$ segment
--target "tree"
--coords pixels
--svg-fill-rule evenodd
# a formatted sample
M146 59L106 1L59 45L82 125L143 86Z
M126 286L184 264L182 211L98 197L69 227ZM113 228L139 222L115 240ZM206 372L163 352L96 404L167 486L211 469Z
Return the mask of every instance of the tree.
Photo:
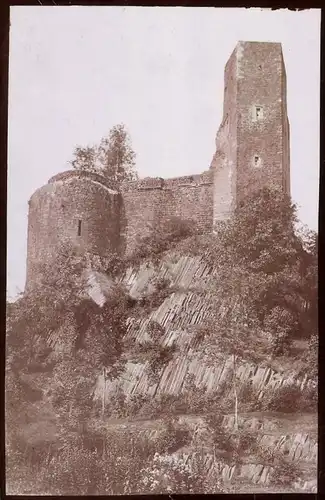
M212 265L218 267L223 283L222 291L226 286L232 297L240 288L243 301L250 305L251 311L264 329L274 338L279 337L282 331L282 337L279 341L278 351L291 338L307 338L317 333L317 234L310 230L299 234L294 230L298 220L295 205L288 199L275 190L265 188L255 193L240 206L231 220L221 224L206 244L205 252ZM281 332L278 330L281 323Z
M245 304L241 302L239 294L232 299L227 295L224 299L228 306L221 307L215 303L212 313L209 318L198 330L201 341L200 349L209 357L211 362L216 363L226 355L231 356L232 385L232 389L234 405L234 416L235 430L238 431L238 421L239 407L238 403L239 395L239 383L237 371L238 361L248 359L257 362L264 359L268 346L264 343L261 335L261 331L256 321L251 317L248 309Z
M200 348L209 354L211 361L216 360L222 352L230 355L232 360L235 427L238 428L238 397L237 364L240 358L257 362L264 359L266 354L276 356L283 354L289 349L293 339L302 337L309 338L316 333L317 281L317 236L309 232L302 236L295 232L295 225L297 221L296 208L289 200L276 191L265 188L253 195L241 205L230 220L220 224L214 235L205 240L204 253L215 270L205 291L211 303L209 320L199 327L197 336L201 344Z
M104 175L113 180L118 185L125 181L130 181L138 179L135 169L135 153L132 148L131 145L130 137L123 124L120 124L115 126L110 130L108 138L103 138L99 146L98 150L101 163L103 166L103 171Z
M84 170L95 173L99 173L98 156L98 146L88 146L84 147L78 146L75 149L73 154L74 158L70 162L73 168L79 170Z
M305 226L303 226L298 234L304 250L303 253L303 260L301 266L301 273L303 277L303 281L302 290L303 294L302 299L302 307L304 311L304 327L305 331L308 331L310 336L317 336L318 332L318 234L314 231L310 230Z
M135 169L135 153L132 148L130 136L123 124L118 124L111 129L108 136L101 139L100 143L96 145L84 147L76 147L73 154L73 158L70 163L74 169L80 170L84 170L95 173L99 173L109 180L112 187L118 189L124 181L137 180L137 173Z
M8 449L14 460L10 460L8 473L12 481L16 481L16 463L22 464L23 468L27 466L23 481L28 483L33 474L32 463L26 464L26 456L34 453L35 437L31 438L34 424L42 421L42 410L47 409L51 418L44 419L44 436L51 432L51 427L58 426L58 444L64 448L78 449L82 445L74 444L75 435L82 436L87 425L96 408L93 399L93 391L97 378L103 367L109 366L108 377L113 378L119 374L124 367L125 361L122 356L126 325L128 296L120 285L113 287L104 305L100 307L87 296L87 284L84 273L89 263L88 255L81 256L68 248L62 248L55 262L50 266L44 266L41 284L27 293L8 308L7 329L7 377L6 381L7 397ZM38 442L40 456L44 458L44 449L48 450L49 446L45 440ZM104 259L102 263L96 261L96 268L102 272L101 265L105 268L108 262Z
M147 327L147 333L149 337L144 341L138 344L134 349L133 353L142 355L147 360L147 374L150 382L157 385L154 395L155 397L158 387L160 378L162 371L174 357L178 350L175 341L170 345L163 345L163 341L165 333L165 328L155 321L150 320Z

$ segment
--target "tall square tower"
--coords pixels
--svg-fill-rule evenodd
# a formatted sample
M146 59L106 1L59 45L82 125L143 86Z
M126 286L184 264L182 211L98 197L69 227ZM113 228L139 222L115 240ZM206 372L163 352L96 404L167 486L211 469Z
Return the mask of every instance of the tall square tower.
M257 42L239 42L225 66L225 79L223 119L216 137L216 151L211 166L214 172L214 222L228 218L239 203L254 191L264 186L273 186L290 196L289 124L287 114L286 75L281 45L280 43Z

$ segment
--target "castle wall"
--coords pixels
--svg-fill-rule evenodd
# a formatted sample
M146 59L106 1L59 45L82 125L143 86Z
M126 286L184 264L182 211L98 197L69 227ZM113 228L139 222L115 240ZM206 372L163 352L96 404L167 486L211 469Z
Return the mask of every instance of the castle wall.
M200 232L210 232L212 225L213 189L211 172L205 172L201 174L170 179L165 180L165 191L169 190L172 194L172 204L170 207L166 206L165 211L165 216L170 217L175 216L185 220L193 220Z
M28 234L27 273L26 285L27 289L38 283L42 275L41 266L50 265L56 258L62 247L70 246L78 249L82 252L87 251L95 254L102 255L119 247L119 225L120 195L101 182L100 176L77 172L66 172L51 179L48 184L39 189L34 193L29 202Z
M290 197L291 191L290 166L290 127L287 112L287 83L286 72L284 62L282 58L282 121L283 133L282 137L283 167L283 184L284 190Z
M290 195L290 172L289 127L286 98L286 73L280 43L239 42L225 66L223 119L216 137L216 151L209 171L201 174L170 179L148 178L124 184L120 193L112 190L107 180L97 174L77 171L69 171L58 174L32 196L29 205L27 275L27 285L41 277L40 264L49 264L56 256L61 246L68 243L82 251L103 255L113 251L129 253L134 247L137 239L150 234L157 226L174 217L193 221L201 232L210 232L217 221L229 218L240 202L254 191L266 186L276 187Z
M211 232L213 205L212 172L206 172L202 174L164 180L159 178L147 178L136 182L128 183L123 186L123 196L125 219L124 237L126 242L127 253L133 249L138 237L149 235L153 228L173 217L179 217L183 219L194 221L201 232Z
M286 92L286 75L281 46L279 43L239 42L229 59L225 68L225 82L223 120L216 137L216 152L211 164L214 175L214 222L228 218L239 203L253 192L265 186L274 187L290 195L289 123L287 115Z
M163 179L155 178L150 178L128 183L123 188L122 196L123 198L125 219L125 225L123 229L123 237L125 242L126 252L128 253L133 249L138 238L146 237L152 232L152 228L160 224L163 219L167 207L172 205L172 198L170 192L163 190Z
M216 138L216 153L211 164L211 168L214 173L214 179L213 216L213 224L219 220L223 220L228 218L234 210L236 201L236 179L237 157L237 119L236 106L237 94L236 65L236 51L234 51L231 56L225 68L224 87L224 98L223 119L218 131Z
M238 115L237 134L237 201L244 199L249 193L264 186L272 186L283 190L284 175L287 170L287 162L284 158L286 154L287 140L285 133L287 117L286 112L286 92L284 86L284 68L282 55L281 44L275 43L240 42L237 47L237 111ZM257 119L255 115L256 106L261 107L262 118ZM254 158L256 154L260 159L260 166L254 166Z
M290 127L288 118L284 116L283 121L283 165L287 167L283 169L283 186L284 192L291 196L291 189L290 166Z

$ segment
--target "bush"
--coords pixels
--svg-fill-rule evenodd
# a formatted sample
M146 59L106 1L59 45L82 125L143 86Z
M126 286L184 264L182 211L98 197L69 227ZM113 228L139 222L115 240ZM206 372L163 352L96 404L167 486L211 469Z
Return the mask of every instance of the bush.
M313 413L318 411L318 389L316 384L315 386L309 387L305 389L302 391L299 409L302 412L308 412Z
M141 396L141 406L137 415L141 416L145 416L149 418L160 418L164 416L175 416L188 413L193 414L202 415L206 414L210 415L216 412L224 411L226 413L233 406L233 402L229 399L225 400L220 400L216 394L217 393L207 394L202 390L196 389L196 391L183 393L176 395L163 393L158 395L153 398L150 396Z
M141 490L146 493L155 494L191 493L194 482L191 467L181 458L175 456L171 457L167 455L160 455L156 453L151 464L142 470Z
M257 431L253 431L244 429L239 430L238 443L238 448L241 453L247 453L251 454L255 452L256 451L258 438L259 436Z
M151 282L155 288L154 291L147 295L141 298L139 302L144 309L149 313L153 310L159 307L167 297L174 291L170 289L170 280L165 278L157 278Z
M219 413L208 415L207 422L212 433L212 439L214 444L219 450L226 451L230 453L234 452L234 444L231 438L231 432L224 428L223 423L223 415Z
M317 405L317 389L313 388L305 389L303 392L297 385L292 385L288 386L281 386L277 388L271 393L264 396L263 401L263 411L271 411L287 413L291 413L305 411L316 411Z
M242 386L239 395L240 399L241 411L251 412L258 411L262 411L262 401L258 397L258 393L254 389L251 383L247 383Z
M139 414L152 416L152 418L168 414L174 416L188 413L200 415L207 414L211 414L222 411L222 412L226 413L233 408L233 401L230 397L228 398L221 397L221 393L216 392L208 394L204 389L195 388L187 390L178 395L166 394L160 394L153 398L148 396L144 397L144 402Z
M146 400L143 405L140 411L139 415L154 419L164 417L171 416L176 414L175 409L176 404L178 400L178 396L173 395L169 394L161 394L153 398L147 395L145 398Z
M138 239L132 253L129 258L130 264L138 264L149 257L156 264L162 253L174 247L179 242L197 233L198 232L195 221L189 220L184 220L178 217L173 217L149 229L151 234Z
M175 341L172 345L162 345L162 340L165 334L165 330L157 321L149 321L147 332L150 336L150 339L138 345L134 350L135 353L142 354L148 362L148 376L152 383L157 383L159 379L159 376L164 367L172 360L177 349Z
M295 386L280 386L271 393L270 395L263 398L263 405L265 410L278 412L289 413L296 412L298 408L301 395L299 388Z
M141 414L142 409L147 402L148 400L148 396L141 394L134 394L128 399L126 403L127 409L127 415L131 417L135 417Z
M219 414L210 415L207 420L209 426L212 432L212 437L214 445L220 450L227 452L230 462L239 461L242 456L247 453L251 454L255 452L258 435L257 431L252 431L242 428L237 431L229 430L223 426L223 415L219 413Z
M259 456L263 463L268 465L272 468L270 476L270 486L285 487L289 489L294 488L294 484L300 477L301 472L299 468L296 463L289 461L278 451L271 452L267 450L259 450Z
M105 449L101 448L96 450L94 446L96 440L100 442L100 435L96 435L94 440L88 435L88 441L95 441L93 445L84 447L84 443L70 439L58 455L53 458L46 468L44 463L40 470L43 481L43 488L55 495L104 495L136 494L140 492L141 469L152 461L154 450L146 438L130 433L124 433L112 432L108 435L101 437L106 444Z
M156 441L156 451L160 454L168 453L170 454L175 452L181 448L181 447L185 446L191 442L191 435L189 430L185 428L174 422L172 418L168 418L165 422L163 431L160 435Z
M295 324L293 320L292 322L291 330L286 330L282 327L279 326L274 328L273 329L272 342L271 340L270 350L273 356L273 357L289 355L292 344L293 332L297 329ZM264 321L264 326L268 332L267 324Z

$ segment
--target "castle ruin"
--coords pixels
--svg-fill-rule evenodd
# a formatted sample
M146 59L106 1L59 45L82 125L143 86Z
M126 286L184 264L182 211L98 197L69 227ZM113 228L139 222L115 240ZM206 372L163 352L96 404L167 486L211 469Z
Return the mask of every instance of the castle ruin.
M40 264L49 264L55 259L61 244L69 243L91 253L104 256L110 251L124 251L131 249L137 235L144 236L156 225L173 216L193 220L202 232L211 232L217 221L229 218L240 201L255 190L272 185L290 196L289 124L287 114L286 75L281 44L265 42L238 42L225 67L223 119L216 137L216 152L212 160L210 169L200 174L169 179L147 178L124 184L120 192L111 189L108 181L99 175L88 172L74 170L61 173L51 178L48 183L33 194L29 202L26 289L32 287L40 278Z

